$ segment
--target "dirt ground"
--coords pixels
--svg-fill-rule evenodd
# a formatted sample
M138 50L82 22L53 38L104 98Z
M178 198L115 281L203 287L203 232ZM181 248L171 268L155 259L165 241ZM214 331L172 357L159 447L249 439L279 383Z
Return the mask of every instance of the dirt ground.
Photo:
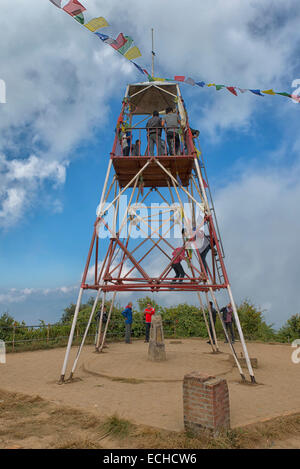
M147 345L141 341L136 341L129 345L122 343L112 343L102 354L95 354L92 345L84 348L72 384L57 385L66 349L57 349L11 354L7 354L7 364L0 364L0 388L6 391L40 397L51 404L61 406L71 406L79 410L86 411L102 419L115 415L139 425L145 425L169 431L183 432L182 380L185 374L194 370L226 378L229 387L231 420L231 428L235 428L259 422L264 422L275 417L284 416L300 412L300 365L293 364L291 360L292 348L287 345L249 343L248 348L250 356L258 359L258 368L254 369L257 385L241 384L240 375L229 359L229 345L221 344L221 354L212 354L209 346L204 339L188 339L179 341L166 340L167 361L158 363L147 360ZM289 439L291 447L300 447L300 435L291 435ZM67 377L76 354L77 346L71 349ZM241 344L237 343L235 347L239 356L242 350ZM287 445L283 441L277 444Z

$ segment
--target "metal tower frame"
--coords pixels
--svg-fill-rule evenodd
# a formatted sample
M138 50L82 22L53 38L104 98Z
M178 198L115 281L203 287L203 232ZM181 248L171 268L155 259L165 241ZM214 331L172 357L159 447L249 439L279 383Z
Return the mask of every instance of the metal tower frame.
M98 301L102 295L100 322L95 351L102 352L117 292L139 292L187 291L196 293L207 329L213 354L219 352L219 348L213 321L209 298L211 298L216 309L242 380L246 379L233 344L229 338L215 294L218 290L226 290L228 294L246 362L251 383L256 382L224 262L224 252L199 141L197 145L188 121L188 117L178 84L153 81L155 82L139 83L128 86L117 123L115 139L109 161L86 264L83 275L60 378L60 384L64 381L82 297L84 290L95 290L97 293L85 332L72 367L69 380L73 377ZM195 238L191 234L183 239L181 252L186 252L187 242L189 246L188 271L184 279L175 283L175 278L171 276L172 262L170 251L175 248L168 236L178 223L184 226L192 225L195 230L195 215L198 210L202 215L202 231L205 224L210 241L210 267L204 262L195 243ZM156 130L156 138L157 156L149 152L149 129L139 126L156 110L163 113L167 107L176 108L181 125L181 138L179 154L168 152L167 143L161 143L159 134L163 129ZM153 199L154 194L156 199L163 202L164 217L155 212L143 217L139 212L139 207L151 208L144 205L146 200ZM149 274L149 260L155 251L165 262L159 274ZM101 334L104 305L109 292L113 293L107 322L103 334ZM138 243L132 236L133 231L137 226L144 239ZM108 247L99 237L104 228L108 236ZM122 212L120 208L123 194L130 198ZM138 154L133 154L133 136L137 136ZM126 155L122 146L122 136L129 142ZM184 207L187 202L191 205L191 215L189 219ZM146 142L146 150L142 152L143 137ZM139 116L144 116L139 122L132 123ZM206 309L201 294L205 297ZM108 213L113 214L108 221ZM146 243L150 244L146 251ZM153 220L156 224L153 229Z

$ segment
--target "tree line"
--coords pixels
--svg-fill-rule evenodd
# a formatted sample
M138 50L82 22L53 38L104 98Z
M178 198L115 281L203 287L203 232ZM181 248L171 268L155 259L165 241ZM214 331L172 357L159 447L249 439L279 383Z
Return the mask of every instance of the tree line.
M17 349L33 349L64 345L68 337L76 305L72 303L64 309L61 320L50 326L41 320L37 327L27 326L24 321L18 322L7 311L0 316L0 339L5 341L9 345L13 341L20 345ZM201 309L187 303L183 303L168 307L159 305L149 297L137 299L137 304L133 311L133 337L143 337L145 330L143 311L149 302L155 307L157 313L162 315L165 336L179 338L198 337L207 338L208 336L203 316ZM246 340L269 342L279 342L286 343L300 338L300 314L293 314L279 330L275 330L274 325L265 323L264 314L248 300L244 300L237 308L244 335ZM108 331L108 339L122 339L124 335L124 319L121 313L124 308L117 304L112 310L111 321ZM78 322L74 338L78 343L83 334L90 315L94 300L92 296L87 302L81 305L78 317ZM96 321L92 320L87 343L93 343L96 331ZM216 332L219 339L224 336L223 329L219 319L216 321ZM108 311L111 303L107 301L106 305ZM100 301L95 311L101 308Z

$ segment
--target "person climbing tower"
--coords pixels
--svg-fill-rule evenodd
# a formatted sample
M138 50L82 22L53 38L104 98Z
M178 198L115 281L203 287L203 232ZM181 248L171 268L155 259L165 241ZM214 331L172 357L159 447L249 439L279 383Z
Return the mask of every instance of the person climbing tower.
M172 267L174 270L176 275L174 280L172 280L172 283L176 283L176 279L180 278L179 282L181 283L182 282L185 275L186 275L183 268L181 264L181 261L187 258L184 246L175 249L172 254Z

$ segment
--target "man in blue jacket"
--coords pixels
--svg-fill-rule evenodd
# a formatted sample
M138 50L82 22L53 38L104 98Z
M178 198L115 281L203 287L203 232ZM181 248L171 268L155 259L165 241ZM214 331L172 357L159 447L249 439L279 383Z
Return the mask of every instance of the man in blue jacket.
M130 302L122 313L125 319L125 343L131 344L131 338L132 318L132 303Z

